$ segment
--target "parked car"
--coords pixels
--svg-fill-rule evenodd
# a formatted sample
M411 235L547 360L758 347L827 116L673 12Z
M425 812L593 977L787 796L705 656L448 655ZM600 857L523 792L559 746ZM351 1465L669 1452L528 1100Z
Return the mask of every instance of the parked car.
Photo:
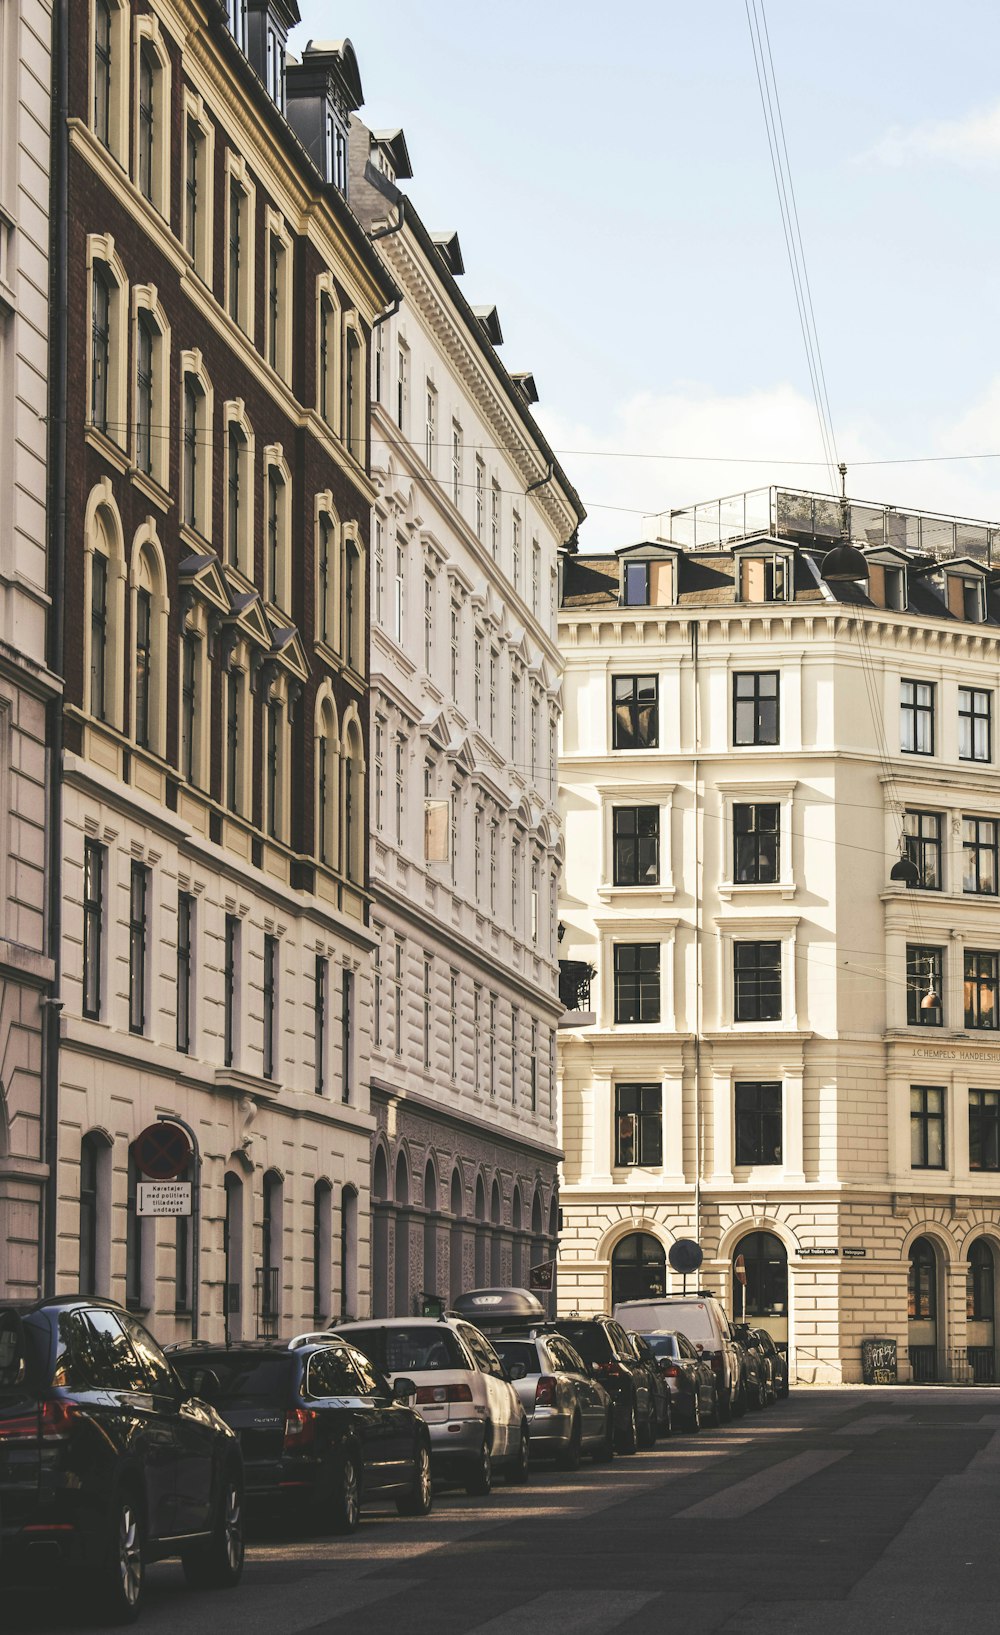
M70 1294L0 1311L0 1569L10 1579L70 1569L81 1576L83 1606L113 1623L131 1623L141 1610L147 1563L179 1554L188 1583L201 1587L232 1587L243 1570L243 1467L238 1440L216 1410L185 1387L155 1340L133 1315L109 1300Z
M721 1418L724 1422L745 1411L746 1401L742 1383L741 1360L735 1344L729 1319L717 1298L707 1291L622 1302L614 1308L615 1316L642 1334L660 1330L678 1330L686 1335L700 1355L711 1364L717 1385Z
M773 1338L766 1329L755 1330L762 1348L771 1361L776 1397L786 1398L789 1394L789 1374L787 1350L778 1347Z
M757 1331L742 1322L733 1325L734 1336L740 1349L745 1400L750 1407L762 1409L775 1399L773 1371L770 1357L760 1343Z
M364 1503L391 1498L401 1515L427 1515L432 1505L430 1437L420 1413L406 1405L416 1386L403 1379L394 1387L360 1350L325 1333L311 1333L288 1342L242 1342L228 1347L197 1342L172 1348L171 1361L191 1391L209 1400L240 1439L248 1499L297 1505L332 1532L346 1534L356 1530Z
M656 1358L657 1364L671 1394L673 1406L673 1424L682 1424L694 1431L700 1430L702 1423L720 1424L718 1387L710 1362L701 1357L686 1335L677 1330L645 1335L644 1339Z
M596 1462L614 1457L614 1406L605 1388L591 1376L581 1357L560 1333L534 1332L527 1336L498 1335L491 1342L507 1368L529 1421L532 1457L553 1456L562 1469L576 1470L583 1452L590 1453Z
M658 1365L656 1357L644 1337L632 1331L626 1330L626 1336L638 1360L647 1365L654 1382L654 1396L656 1407L657 1430L659 1434L670 1435L673 1428L672 1401L668 1385Z
M551 1326L567 1339L585 1362L591 1375L603 1385L614 1403L616 1447L619 1452L631 1455L640 1444L650 1446L656 1441L658 1376L655 1364L639 1358L620 1323L605 1315L594 1318L560 1318Z
M429 1427L434 1474L444 1477L457 1477L470 1495L488 1495L496 1468L503 1470L509 1483L527 1481L529 1466L529 1425L522 1404L499 1356L484 1335L474 1326L456 1317L436 1318L385 1319L339 1324L334 1333L360 1350L395 1384L405 1377L415 1385L414 1404Z

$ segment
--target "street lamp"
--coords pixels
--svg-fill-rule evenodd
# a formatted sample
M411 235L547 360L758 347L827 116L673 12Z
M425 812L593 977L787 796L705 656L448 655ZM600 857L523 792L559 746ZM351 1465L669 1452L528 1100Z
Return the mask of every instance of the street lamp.
M860 550L850 542L849 510L846 494L846 482L847 466L842 461L839 466L842 488L840 504L841 512L841 540L824 557L820 571L822 578L829 583L869 581L869 570L866 558Z

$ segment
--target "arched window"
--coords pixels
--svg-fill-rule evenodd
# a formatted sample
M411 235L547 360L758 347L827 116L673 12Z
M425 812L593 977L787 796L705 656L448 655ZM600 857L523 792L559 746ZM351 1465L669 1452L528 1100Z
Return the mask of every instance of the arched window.
M315 834L315 852L320 862L331 868L337 867L338 859L338 808L339 792L338 781L337 726L335 708L331 697L327 695L318 699L314 747L316 786Z
M243 1279L243 1186L239 1176L227 1173L224 1178L225 1206L223 1233L225 1280L223 1294L223 1309L227 1338L238 1339L242 1337Z
M212 387L203 367L200 351L192 350L181 353L183 419L182 425L181 522L206 539L212 538L213 396Z
M396 1316L411 1316L410 1244L409 1195L409 1173L405 1151L401 1150L397 1158L395 1174L394 1201L396 1206L395 1221L394 1312Z
M253 430L245 416L241 402L234 400L225 404L226 432L226 470L224 556L227 565L237 568L248 579L252 578L253 512Z
M409 1205L409 1171L405 1151L401 1150L397 1158L395 1174L394 1200L397 1206L405 1207Z
M343 1318L349 1319L358 1315L357 1251L358 1247L358 1195L356 1189L347 1185L343 1190L341 1208L341 1312Z
M169 212L169 149L170 69L169 58L163 45L157 19L150 13L135 18L136 30L140 37L136 107L135 148L135 178L144 197L165 217Z
M514 1288L523 1286L524 1281L521 1232L522 1228L522 1209L520 1188L516 1184L512 1196L511 1221L513 1235L512 1252L511 1284Z
M379 1146L376 1150L373 1166L372 1193L374 1201L385 1201L388 1197L388 1170L386 1156L383 1148Z
M663 1245L650 1234L634 1233L620 1240L613 1249L611 1267L612 1289L612 1305L628 1300L662 1296L666 1287L666 1255Z
M335 514L329 504L323 504L317 508L316 535L316 639L332 649L336 643L337 566L339 531Z
M158 542L145 529L133 548L131 580L132 666L133 687L132 702L132 735L137 745L161 754L165 751L166 701L165 652L169 607L165 594L165 576Z
M733 1272L733 1317L755 1317L782 1316L787 1313L788 1287L787 1255L784 1245L776 1235L768 1232L755 1232L743 1237L734 1250L733 1261L742 1256L746 1277L745 1292L741 1281Z
M364 586L363 563L360 549L356 539L347 538L344 551L344 600L342 620L342 652L347 664L359 672L363 671L365 662L364 645Z
M971 1244L968 1254L967 1285L967 1319L974 1321L993 1321L995 1308L995 1264L993 1251L987 1239L979 1238Z
M98 139L106 146L111 146L112 119L111 106L113 76L120 74L122 66L114 57L114 16L117 8L108 0L95 0L94 18L95 22L93 76L93 128Z
M492 1230L490 1236L490 1279L493 1286L499 1286L502 1282L502 1240L501 1236L502 1212L502 1201L499 1183L495 1177L492 1186L491 1195L490 1219Z
M84 630L86 662L89 673L89 706L92 717L119 728L123 725L124 665L123 636L125 589L125 563L120 520L113 500L110 482L106 478L90 496L85 527L85 593Z
M488 1256L489 1236L486 1225L486 1197L483 1179L481 1175L477 1177L475 1195L475 1216L476 1222L475 1249L475 1287L484 1287L488 1277Z
M917 1237L911 1246L909 1256L908 1289L908 1316L910 1320L923 1321L935 1321L937 1312L936 1267L936 1256L932 1245L926 1237Z
M461 1223L464 1212L464 1198L461 1174L457 1166L452 1174L450 1189L450 1212L453 1217L449 1236L449 1293L452 1301L463 1291L464 1283L463 1248L464 1242L464 1231Z
M423 1194L425 1214L423 1225L423 1290L429 1294L437 1292L437 1226L436 1217L438 1205L437 1194L437 1180L433 1164L429 1160L425 1168Z
M329 1181L319 1180L314 1184L313 1193L312 1244L313 1320L318 1327L332 1316L332 1190Z
M360 885L364 877L365 814L363 748L360 730L356 719L351 719L346 730L343 772L343 867L346 878Z
M361 338L353 324L348 324L345 337L345 395L344 440L349 451L359 463L364 463L365 450L366 379L364 365L364 348Z
M265 478L264 511L265 538L264 581L265 598L284 610L290 606L291 594L290 553L291 491L290 473L279 445L273 445L264 452Z
M283 1261L283 1181L278 1171L268 1171L263 1178L262 1249L259 1310L261 1331L266 1335L277 1332L281 1313L281 1277Z
M97 1296L106 1293L109 1273L110 1195L110 1149L106 1140L99 1132L91 1131L82 1137L80 1156L79 1272L80 1293Z

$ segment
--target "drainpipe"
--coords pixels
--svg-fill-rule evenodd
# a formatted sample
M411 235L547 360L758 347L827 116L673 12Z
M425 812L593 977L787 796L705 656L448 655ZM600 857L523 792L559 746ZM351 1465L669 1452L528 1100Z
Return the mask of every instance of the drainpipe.
M702 1171L703 1153L701 1107L702 957L702 901L699 784L700 713L699 661L699 627L696 620L691 620L689 625L694 689L694 746L693 769L694 819L695 961L694 1100L696 1169L694 1203L694 1239L700 1243Z
M67 517L66 495L68 270L68 217L69 0L56 0L53 9L53 108L52 173L50 189L50 286L48 487L49 594L48 663L52 673L63 678L65 616L64 597ZM61 947L63 702L58 696L48 704L48 754L47 942L54 969L52 988L45 1004L43 1142L48 1173L43 1213L42 1293L55 1293L57 1229L59 1082Z

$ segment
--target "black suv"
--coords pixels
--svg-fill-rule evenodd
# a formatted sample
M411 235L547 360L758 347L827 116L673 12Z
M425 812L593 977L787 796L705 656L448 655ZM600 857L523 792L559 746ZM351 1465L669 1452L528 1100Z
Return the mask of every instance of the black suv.
M404 1404L417 1393L413 1380L400 1379L394 1388L361 1351L324 1331L300 1336L290 1342L238 1343L228 1348L199 1342L171 1348L171 1361L191 1390L210 1401L239 1437L245 1465L248 1499L298 1502L311 1519L340 1534L356 1530L364 1500L392 1498L401 1515L426 1515L432 1507L430 1432L420 1413Z
M26 1307L0 1307L0 1570L8 1580L48 1578L60 1565L82 1572L86 1603L111 1622L132 1622L141 1608L146 1562L180 1554L188 1583L203 1587L236 1585L243 1570L243 1468L237 1439L212 1407L188 1393L154 1340L132 1314L108 1300L77 1295L52 1298Z
M623 1454L634 1453L638 1445L652 1446L656 1441L658 1426L658 1396L663 1392L654 1361L639 1357L622 1326L608 1316L589 1318L559 1318L550 1326L567 1338L586 1364L592 1376L602 1384L612 1399L615 1411L616 1448Z

